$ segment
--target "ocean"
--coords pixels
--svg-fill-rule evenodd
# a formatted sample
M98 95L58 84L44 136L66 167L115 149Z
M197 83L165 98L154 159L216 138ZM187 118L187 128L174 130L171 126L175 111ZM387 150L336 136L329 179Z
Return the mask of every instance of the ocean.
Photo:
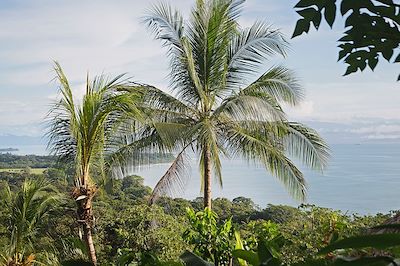
M328 168L322 173L312 171L300 166L308 183L308 192L307 203L340 210L350 213L368 214L385 213L391 210L400 210L400 198L399 194L400 182L400 144L364 144L358 145L346 144L331 145L332 155ZM240 159L222 159L223 189L214 181L213 188L213 197L225 197L231 199L241 196L250 198L263 209L269 204L282 204L296 206L300 204L292 199L279 181L266 172L262 166L250 164ZM173 196L191 199L201 196L200 189L200 180L198 168L198 160L192 156L188 161L189 169L188 179L184 191L176 191ZM157 164L143 167L134 173L144 177L146 185L153 187L169 166L169 164ZM40 145L30 146L19 146L18 154L46 154L45 147Z
M304 174L308 184L308 192L307 203L340 210L349 213L370 214L383 213L400 209L400 144L365 144L359 145L343 144L331 146L332 156L327 169L322 173L311 171L303 167L300 167ZM241 196L250 198L263 209L269 204L282 204L294 206L301 204L293 200L279 181L266 172L262 166L250 164L240 159L222 159L223 188L215 181L213 185L213 197L223 197L231 199ZM200 180L198 168L198 160L193 158L189 161L191 174L183 193L175 193L174 197L180 197L191 199L201 196L200 189ZM153 187L168 168L169 164L161 164L144 167L136 173L144 177L146 185Z

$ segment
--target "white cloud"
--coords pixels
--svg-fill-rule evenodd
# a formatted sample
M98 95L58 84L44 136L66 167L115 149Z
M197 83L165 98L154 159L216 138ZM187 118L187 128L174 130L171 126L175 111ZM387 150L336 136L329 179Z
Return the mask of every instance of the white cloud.
M83 95L83 85L88 71L91 76L103 73L111 75L127 72L136 81L151 83L164 89L168 83L166 76L169 70L166 55L159 42L153 40L152 36L139 21L154 1L125 0L113 1L103 0L89 1L15 0L17 4L6 8L0 8L0 24L3 28L0 32L0 121L2 125L25 124L42 121L50 102L56 98L57 86L53 81L52 60L59 60L79 98ZM302 120L337 121L341 123L352 123L362 117L382 119L400 119L400 92L398 85L394 80L396 76L388 64L381 64L375 72L343 78L341 76L345 68L344 64L336 62L337 54L336 41L339 32L321 29L318 33L312 33L290 41L294 44L288 60L284 62L288 67L295 70L302 79L308 98L296 109L287 109L290 118ZM247 0L241 22L248 26L257 19L263 19L284 31L289 36L293 29L297 16L290 5L283 1ZM181 10L186 18L194 1L180 0L174 1L170 0L171 4Z
M314 112L314 102L310 100L304 100L306 101L302 101L299 105L295 107L291 107L286 105L283 105L283 108L286 113L287 113L289 118L294 119L306 119L312 116Z

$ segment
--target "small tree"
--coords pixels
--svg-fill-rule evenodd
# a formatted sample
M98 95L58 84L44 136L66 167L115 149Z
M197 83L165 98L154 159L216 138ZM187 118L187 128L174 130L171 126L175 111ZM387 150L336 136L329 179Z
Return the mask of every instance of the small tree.
M55 62L55 69L60 86L61 99L54 104L49 113L49 146L53 152L60 160L73 163L75 167L75 183L72 194L77 204L78 221L82 227L92 262L96 265L97 259L91 231L94 223L92 203L98 188L93 178L102 179L108 171L106 161L113 149L115 140L124 125L132 125L132 120L140 117L141 112L138 108L141 98L141 93L139 87L122 78L122 75L110 80L103 76L97 77L91 81L87 78L86 91L81 104L75 102L70 85L59 64Z

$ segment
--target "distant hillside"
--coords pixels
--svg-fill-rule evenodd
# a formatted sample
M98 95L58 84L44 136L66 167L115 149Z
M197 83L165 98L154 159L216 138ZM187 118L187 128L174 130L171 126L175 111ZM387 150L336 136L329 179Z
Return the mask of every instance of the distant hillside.
M48 168L54 166L56 163L56 158L52 156L48 156L26 155L23 156L19 155L15 155L8 153L3 153L5 154L0 154L0 169L19 168L31 167L32 168Z

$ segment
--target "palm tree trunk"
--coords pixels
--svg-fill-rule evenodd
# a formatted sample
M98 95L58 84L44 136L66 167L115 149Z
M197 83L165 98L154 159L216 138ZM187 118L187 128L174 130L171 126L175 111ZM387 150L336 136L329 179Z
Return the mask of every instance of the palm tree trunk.
M211 153L208 147L206 145L204 152L204 189L203 187L204 193L204 208L208 208L211 209L211 174L212 170L211 157Z
M92 261L93 265L97 265L97 260L96 253L92 237L91 228L91 226L89 225L84 225L84 235L86 243L88 247L88 249L91 261Z
M85 240L88 247L89 255L91 260L94 265L97 265L97 260L96 253L92 237L92 229L94 221L93 217L92 206L92 200L94 196L94 190L89 189L88 191L87 200L85 206L84 212L85 222L83 225L84 233Z
M90 258L93 264L97 266L97 258L92 236L92 229L94 222L93 214L92 209L92 201L96 191L95 186L86 188L81 186L78 193L76 193L74 198L77 200L78 210L78 222L82 224L82 228L84 233L84 239L88 248ZM79 196L85 196L83 199L79 200Z

